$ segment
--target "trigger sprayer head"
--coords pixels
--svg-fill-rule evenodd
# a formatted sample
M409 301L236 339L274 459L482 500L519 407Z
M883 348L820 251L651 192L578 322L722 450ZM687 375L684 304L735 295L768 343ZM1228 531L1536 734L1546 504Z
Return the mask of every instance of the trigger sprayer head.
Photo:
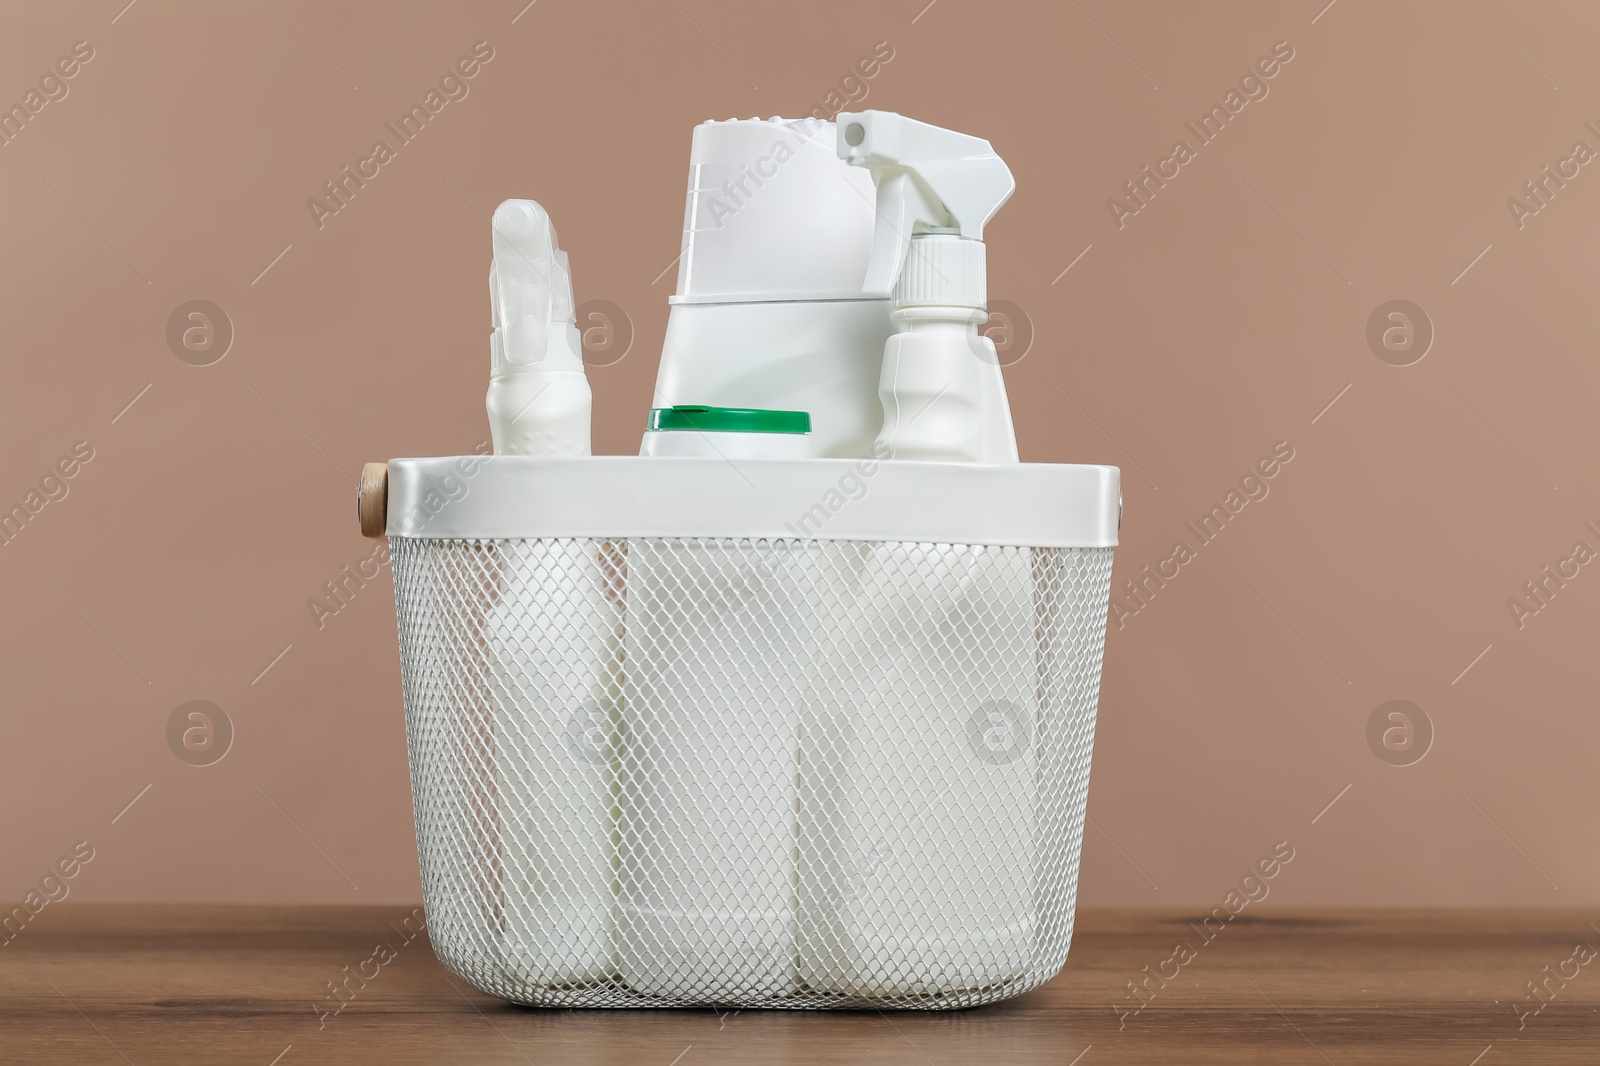
M556 234L548 213L535 201L523 199L505 200L494 212L492 223L494 259L491 274L494 369L499 370L541 363L549 356L559 358L567 354L565 331L575 323L571 282L566 253L558 248Z
M491 373L485 400L495 454L535 457L568 457L591 454L590 423L592 396L584 373L581 340L577 332L567 256L558 246L550 215L534 200L514 199L501 203L491 220L494 256L490 276L492 310Z
M1011 172L986 140L937 127L890 112L871 110L857 113L840 113L836 118L838 156L847 163L869 169L877 186L877 215L874 241L862 290L870 295L888 295L895 291L915 237L940 234L981 242L983 229L1016 188ZM977 306L984 304L981 279L976 294L965 277L938 288L948 290L940 296ZM931 272L942 281L949 274L934 264Z

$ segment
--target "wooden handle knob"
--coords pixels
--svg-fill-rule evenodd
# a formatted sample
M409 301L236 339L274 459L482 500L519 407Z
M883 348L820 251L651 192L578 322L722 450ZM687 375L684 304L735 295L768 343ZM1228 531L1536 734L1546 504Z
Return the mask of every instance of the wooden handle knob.
M363 536L370 538L382 538L386 533L388 472L386 463L369 463L364 466L358 490L357 501L358 518Z

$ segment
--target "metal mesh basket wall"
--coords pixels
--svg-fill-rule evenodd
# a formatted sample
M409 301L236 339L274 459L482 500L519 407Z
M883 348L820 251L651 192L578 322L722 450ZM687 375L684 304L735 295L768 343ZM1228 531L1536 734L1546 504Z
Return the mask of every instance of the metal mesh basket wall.
M480 990L521 1003L567 1007L715 1006L949 1008L988 1003L1032 989L1059 972L1070 944L1113 549L1033 548L887 542L668 538L479 540L392 539L416 825L430 934L441 961Z

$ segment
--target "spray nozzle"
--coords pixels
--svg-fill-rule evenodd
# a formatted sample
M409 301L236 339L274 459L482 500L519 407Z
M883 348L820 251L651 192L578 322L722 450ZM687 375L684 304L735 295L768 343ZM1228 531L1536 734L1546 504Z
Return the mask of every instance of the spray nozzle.
M869 168L877 187L877 221L863 291L875 295L889 295L896 287L914 236L945 234L981 242L983 228L1016 189L1011 173L986 140L937 127L890 112L871 110L857 113L840 113L836 118L838 156L849 164Z
M490 274L493 331L490 342L492 370L486 403L496 455L551 456L590 455L591 392L584 374L581 341L576 326L568 258L558 247L555 230L547 212L535 200L513 199L502 202L492 217L494 259Z
M576 324L567 254L559 249L555 230L547 212L535 200L508 199L497 208L492 219L494 261L491 276L494 370L540 363L553 370L555 362L571 361L566 332Z

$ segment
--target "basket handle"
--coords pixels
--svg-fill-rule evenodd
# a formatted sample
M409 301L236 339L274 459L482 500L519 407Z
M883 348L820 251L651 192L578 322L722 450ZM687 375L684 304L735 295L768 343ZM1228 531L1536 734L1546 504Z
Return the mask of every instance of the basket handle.
M382 538L386 533L388 473L386 463L368 463L364 465L357 494L357 512L362 535L369 538Z

